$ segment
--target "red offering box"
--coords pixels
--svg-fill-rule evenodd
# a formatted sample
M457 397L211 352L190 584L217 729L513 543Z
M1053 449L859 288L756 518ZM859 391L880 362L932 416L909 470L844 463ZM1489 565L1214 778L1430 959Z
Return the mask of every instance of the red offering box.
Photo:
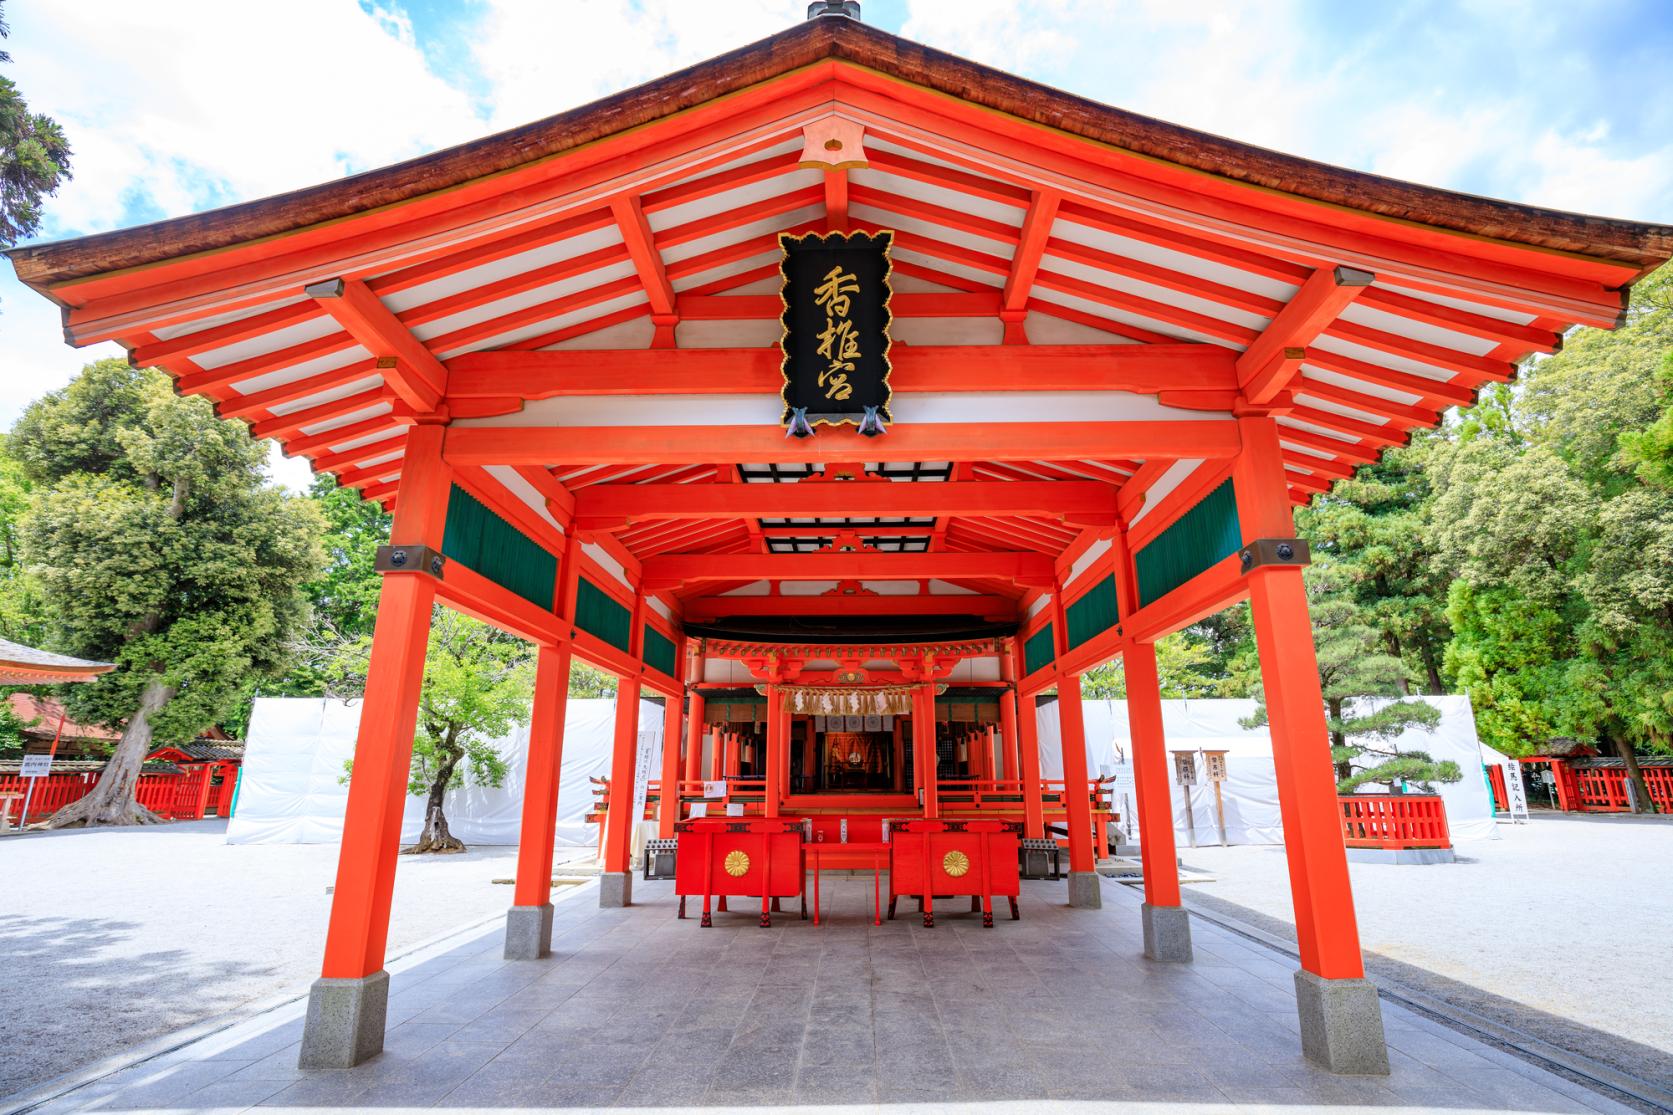
M697 895L703 896L702 926L711 925L710 900L713 895L762 898L761 925L770 925L769 900L802 895L805 870L803 851L803 828L797 820L731 817L727 818L699 818L678 822L675 827L678 841L675 890L681 899L681 918L684 914L685 897Z
M1016 822L982 819L961 820L903 819L889 824L891 917L896 899L903 895L922 898L925 926L933 927L933 901L936 896L968 896L981 899L984 926L992 927L992 897L1008 897L1014 921L1018 915L1016 899L1021 894L1018 854L1022 826Z

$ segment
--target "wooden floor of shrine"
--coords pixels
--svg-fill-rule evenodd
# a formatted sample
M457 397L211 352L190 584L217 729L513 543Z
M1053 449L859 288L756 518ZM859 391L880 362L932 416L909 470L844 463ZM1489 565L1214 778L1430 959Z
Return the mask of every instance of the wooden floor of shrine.
M839 879L825 885L826 926L816 928L789 913L764 930L750 911L719 918L709 931L675 919L671 884L635 882L635 907L601 911L592 885L569 892L557 904L553 956L543 961L505 962L499 924L393 963L387 1051L357 1069L319 1072L297 1070L301 1002L148 1061L34 1110L42 1112L97 1110L389 1109L800 1108L1039 1111L1043 1100L1065 1101L1057 1110L1308 1111L1364 1106L1410 1110L1628 1111L1581 1087L1385 1002L1393 1072L1388 1078L1339 1078L1313 1068L1300 1055L1291 978L1294 962L1198 919L1193 922L1196 962L1181 967L1141 959L1138 894L1105 880L1102 911L1068 910L1061 883L1024 882L1021 921L983 931L977 918L945 910L931 931L909 916L875 929L869 923L869 880Z

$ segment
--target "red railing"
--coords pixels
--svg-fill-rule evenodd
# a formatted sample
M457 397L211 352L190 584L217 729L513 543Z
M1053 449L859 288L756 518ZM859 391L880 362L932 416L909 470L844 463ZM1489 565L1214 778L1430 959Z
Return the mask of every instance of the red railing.
M168 820L200 820L205 814L211 788L210 767L196 766L175 774L152 773L140 775L136 792L137 802ZM29 800L29 813L22 823L32 823L46 819L59 809L78 800L91 792L98 780L97 772L51 775L33 780L14 775L0 775L0 793L29 794L29 782L36 782ZM22 810L21 799L11 812L13 823L17 823Z
M1437 795L1382 794L1378 795L1339 795L1345 841L1349 848L1402 849L1451 847L1443 800Z
M1624 766L1587 766L1577 763L1572 765L1578 788L1578 803L1580 811L1613 812L1631 811L1627 790L1628 772ZM1653 800L1661 812L1673 812L1673 767L1641 765L1641 769Z

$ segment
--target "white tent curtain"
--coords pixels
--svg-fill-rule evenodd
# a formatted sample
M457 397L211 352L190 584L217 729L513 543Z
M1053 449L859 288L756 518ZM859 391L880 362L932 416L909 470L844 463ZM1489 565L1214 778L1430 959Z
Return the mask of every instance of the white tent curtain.
M333 843L340 842L347 797L344 764L353 754L361 703L309 698L258 698L252 713L236 809L227 831L228 843ZM616 701L608 699L572 699L567 702L556 847L590 847L596 843L597 828L581 820L593 802L591 778L609 776ZM509 768L501 788L463 787L448 792L445 807L451 830L468 845L517 845L529 730L522 726L498 742ZM640 737L654 752L652 771L659 770L664 719L662 705L641 700L639 716ZM408 796L403 820L402 843L415 841L422 823L423 799Z
M1226 751L1227 781L1222 787L1228 843L1235 844L1283 842L1270 737L1266 728L1245 729L1238 723L1255 712L1255 700L1162 700L1165 741L1169 751ZM1472 710L1466 696L1422 696L1442 714L1434 731L1409 730L1394 741L1401 750L1424 750L1437 760L1453 759L1464 773L1460 782L1438 785L1454 840L1496 839L1491 793L1482 763L1503 761L1486 753L1476 737ZM1117 806L1125 793L1129 805L1134 800L1130 732L1125 700L1090 700L1083 702L1089 774L1115 774ZM1167 771L1179 847L1188 846L1189 815L1200 845L1220 842L1212 788L1201 753L1195 755L1196 785L1189 788L1176 784L1171 755ZM1038 736L1042 776L1048 778L1062 777L1058 705L1054 700L1038 707ZM1136 837L1136 815L1123 818L1124 831L1130 821Z

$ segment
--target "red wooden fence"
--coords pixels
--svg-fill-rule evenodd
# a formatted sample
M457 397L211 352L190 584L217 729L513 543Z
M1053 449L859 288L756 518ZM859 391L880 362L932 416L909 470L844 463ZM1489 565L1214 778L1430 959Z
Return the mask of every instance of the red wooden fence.
M137 802L168 820L199 820L211 811L226 817L238 773L238 767L230 767L220 784L215 784L212 765L186 767L179 773L148 773L140 776L136 793ZM14 775L0 775L0 793L28 794L31 780L35 783L25 824L43 820L59 809L87 795L97 783L98 773L89 772L51 775L33 780ZM11 815L13 823L17 823L22 807L21 799L14 805Z
M1446 848L1451 846L1443 802L1438 795L1385 794L1381 795L1339 795L1346 845L1351 848L1405 849L1416 848Z
M1625 812L1630 810L1627 788L1628 778L1625 766L1589 766L1576 763L1572 767L1578 787L1578 802L1580 811ZM1649 788L1651 797L1661 812L1673 812L1673 767L1650 765L1641 761L1641 769Z

